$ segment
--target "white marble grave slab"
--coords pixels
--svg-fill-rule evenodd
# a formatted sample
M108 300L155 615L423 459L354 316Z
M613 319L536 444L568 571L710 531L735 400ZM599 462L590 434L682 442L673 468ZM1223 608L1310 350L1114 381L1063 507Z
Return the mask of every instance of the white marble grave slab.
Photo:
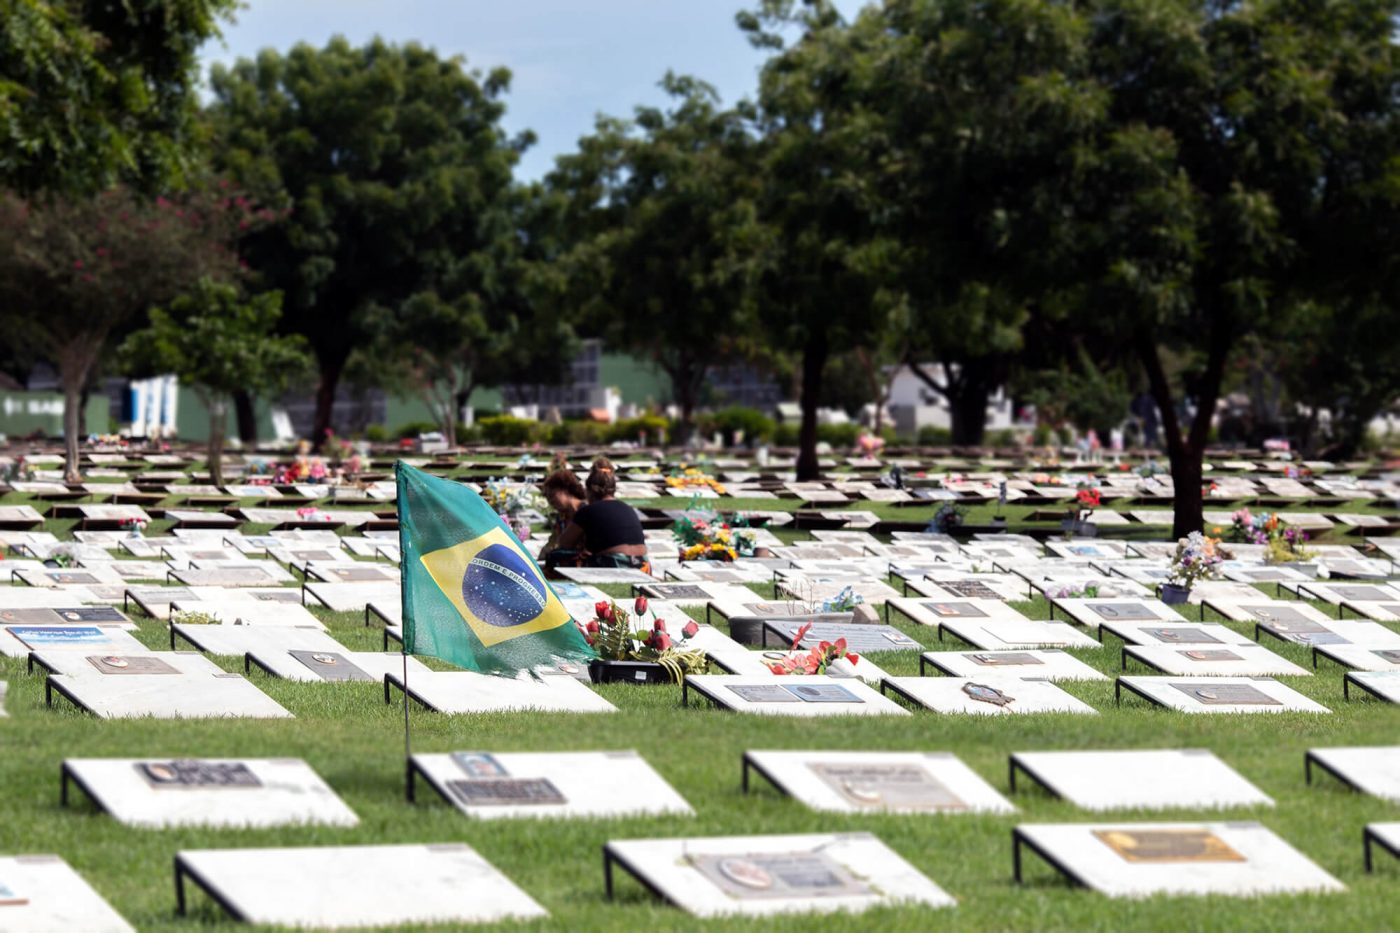
M171 619L175 622L184 622L186 613L207 615L223 625L255 626L296 626L324 628L324 624L300 603L263 600L237 599L213 599L207 598L188 600L181 598L171 603ZM288 592L295 594L295 589Z
M1021 651L948 651L924 652L922 659L951 677L974 678L985 676L1010 676L1023 679L1031 678L1053 682L1074 681L1107 680L1107 676L1065 651L1052 649L1029 649Z
M1330 713L1330 710L1280 682L1269 678L1227 677L1123 676L1117 679L1121 685L1159 705L1182 712L1201 714L1303 712Z
M21 855L0 857L0 888L9 889L8 899L23 901L0 907L0 923L4 930L16 933L56 933L60 931L82 931L86 933L134 933L134 929L79 875L57 855Z
M739 712L802 718L838 716L908 715L908 711L856 678L837 678L821 675L807 675L763 678L740 675L706 675L687 675L685 682L687 692L695 692L725 708Z
M468 713L502 711L531 711L593 713L615 713L617 708L590 688L571 676L549 676L540 681L528 679L511 679L462 671L410 673L408 688L410 695L433 710L445 713ZM401 689L403 685L402 673L389 673L384 680Z
M659 582L655 578L639 570L627 568L600 568L583 567L579 568L559 568L558 573L566 579L585 585L616 584L646 584Z
M905 814L1014 813L1017 809L989 783L950 752L822 751L746 751L744 759L781 791L815 810L840 813L901 813Z
M604 852L667 901L697 917L766 916L800 913L858 912L877 906L908 904L935 908L954 906L955 900L872 834L863 833L627 840L608 842ZM778 871L796 883L791 885L776 879Z
M1048 681L1029 680L1003 674L972 677L892 677L886 679L885 685L910 701L935 712L947 714L1006 715L1028 713L1070 713L1096 715L1096 710Z
M185 586L231 587L262 587L275 586L293 579L286 570L272 562L249 562L249 566L227 566L176 570L172 571L172 578Z
M1224 625L1211 623L1190 623L1183 620L1177 624L1154 625L1150 623L1120 623L1106 622L1101 625L1101 631L1109 631L1127 644L1176 646L1185 645L1199 645L1208 646L1231 645L1247 646L1255 643L1246 636Z
M420 661L411 657L405 658L401 652L355 652L338 645L332 649L285 648L278 650L259 648L247 652L249 661L272 675L287 680L310 683L339 682L368 682L382 684L384 676L391 673L402 675L406 660L411 684L415 676L431 672Z
M1154 895L1216 895L1239 896L1309 892L1338 892L1346 889L1341 883L1264 826L1250 822L1193 822L1189 823L1126 823L1034 824L1017 826L1015 833L1057 864L1061 871L1083 885L1111 897L1146 897ZM1161 856L1158 852L1193 854Z
M1153 749L1143 750L1017 752L1011 756L1013 764L1056 795L1082 809L1099 812L1121 809L1161 810L1174 808L1203 809L1274 805L1272 799L1206 749Z
M1309 754L1342 781L1361 792L1400 804L1400 746L1375 746L1371 747L1335 747L1309 749Z
M187 850L177 853L177 865L198 879L200 885L212 891L235 918L253 924L326 929L365 927L396 927L434 923L468 923L544 918L548 912L463 842L425 845L332 846L295 848Z
M1108 622L1123 622L1135 624L1151 624L1155 622L1174 624L1184 621L1184 617L1169 606L1155 599L1135 599L1128 597L1117 598L1058 599L1053 602L1057 608L1070 616L1074 621L1091 629Z
M1186 647L1162 645L1127 645L1123 650L1126 655L1158 671L1168 674L1186 676L1311 676L1311 672L1293 663L1258 644L1249 645L1211 646L1197 645Z
M69 624L65 625L10 625L0 628L0 655L17 658L25 658L32 652L74 651L101 654L145 653L148 649L120 625L102 624L82 625Z
M611 818L647 815L693 815L692 807L636 751L586 751L582 752L493 752L423 753L412 755L413 764L442 797L466 815L483 819L559 817L564 818Z
M308 595L333 611L340 612L350 611L362 613L369 602L392 602L401 600L400 586L396 583L319 583L313 582L305 584L305 589Z
M890 609L903 614L915 622L932 627L963 621L974 623L1007 622L1025 622L1030 620L1013 607L1000 600L981 598L914 598L903 597L889 601Z
M1391 703L1400 704L1400 670L1387 670L1383 671L1353 671L1346 674L1345 678L1353 686L1358 686L1378 698ZM1351 694L1355 696L1356 691L1352 689Z
M401 577L398 568L375 563L347 561L333 564L313 562L306 564L306 572L310 577L329 583L387 583L397 586Z
M64 760L64 769L101 808L123 824L151 828L198 826L222 828L258 828L287 825L322 825L348 827L358 825L358 818L313 769L300 759L73 758Z
M1313 650L1316 654L1324 656L1345 667L1363 671L1387 671L1400 670L1400 646L1390 648L1348 644L1346 645L1316 645Z
M347 650L320 626L290 625L286 626L268 625L249 626L216 624L186 624L177 622L173 624L174 634L203 652L214 655L240 657L251 652L283 652L294 649L337 652Z
M161 719L184 718L292 718L292 714L238 674L220 673L216 675L150 675L52 674L47 682L82 708L103 719L151 717Z

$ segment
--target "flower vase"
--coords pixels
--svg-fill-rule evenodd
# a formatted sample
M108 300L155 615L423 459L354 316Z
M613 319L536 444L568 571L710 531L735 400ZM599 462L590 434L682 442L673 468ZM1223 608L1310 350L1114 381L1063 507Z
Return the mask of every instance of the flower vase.
M1188 603L1190 588L1182 585L1171 583L1162 583L1159 589L1160 600L1167 605L1182 605Z
M144 537L140 527L133 527L129 533L128 537L132 539L140 539Z
M626 660L613 660L596 658L589 661L588 669L591 681L596 684L611 683L628 683L642 685L668 684L673 682L671 676L663 666L658 663Z
M859 676L856 665L846 658L838 658L830 663L827 667L826 672L826 676L837 678L855 678Z

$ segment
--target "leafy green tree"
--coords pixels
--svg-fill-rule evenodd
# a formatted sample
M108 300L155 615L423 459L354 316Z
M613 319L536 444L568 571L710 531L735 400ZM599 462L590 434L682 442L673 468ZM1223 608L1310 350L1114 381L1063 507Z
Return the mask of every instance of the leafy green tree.
M733 351L746 291L746 259L755 239L753 143L740 112L721 109L715 89L698 80L667 74L661 85L674 98L672 108L638 107L631 123L600 117L595 134L550 177L553 184L585 200L584 236L569 258L577 291L587 293L583 303L594 329L614 345L651 360L668 375L681 416L681 435L687 436L710 369Z
M911 371L950 405L953 444L975 445L982 442L989 396L1007 380L1014 356L1022 347L1022 328L1044 291L1065 242L1064 191L1081 156L1075 144L1102 113L1102 91L1077 78L1083 63L1083 21L1072 4L1018 0L892 0L865 10L851 27L861 38L863 59L843 91L860 99L875 119L864 139L866 174L881 231L898 244L896 267L885 285L902 293L909 309L902 334ZM941 374L922 364L939 362Z
M121 181L152 189L185 176L192 162L198 47L218 34L220 20L228 18L238 5L236 0L126 0L122 2L84 2L80 0L0 0L0 185L25 193L57 191L92 194Z
M416 44L393 46L378 40L356 49L339 37L320 50L301 44L284 56L271 50L211 74L213 100L208 109L218 163L259 197L289 210L285 221L249 238L244 252L262 287L282 291L285 297L282 330L305 335L319 364L313 439L321 444L330 426L336 390L352 351L369 343L378 316L399 314L414 296L436 290L446 304L455 305L456 282L514 229L502 220L511 191L513 165L529 138L509 139L499 125L510 75L504 69L481 75ZM435 335L419 332L412 339L431 345ZM412 313L437 314L420 301Z
M578 348L571 328L564 319L556 267L561 249L554 228L556 207L537 184L515 189L492 221L505 226L484 240L482 250L449 259L448 266L433 271L431 287L413 295L394 312L382 308L368 320L373 339L358 367L362 372L370 362L377 368L381 384L416 394L427 404L449 445L457 444L456 425L474 389L516 382L538 385L555 384L569 372L567 364Z
M95 196L26 201L12 195L0 196L0 307L8 340L56 366L65 400L64 413L66 472L70 479L77 480L80 398L113 335L135 322L150 306L171 300L203 277L228 281L240 273L233 246L240 232L273 216L225 189L192 193L177 200L148 201L121 187Z
M775 345L792 348L801 355L799 400L802 413L796 474L801 481L817 478L817 416L828 362L833 353L864 344L886 324L893 309L877 284L890 268L894 245L882 236L872 220L868 170L862 159L862 140L876 126L876 117L847 90L868 51L865 35L852 31L827 0L818 0L803 8L777 0L738 20L757 46L777 49L762 69L755 118L761 134L758 163L762 187L756 198L761 232L753 270L753 324ZM783 32L801 32L791 44L784 44Z
M1339 272L1321 261L1323 242L1344 234L1345 204L1377 185L1394 152L1398 54L1392 35L1400 4L1384 0L1302 3L1274 0L1247 3L1212 0L1099 0L1087 20L1088 69L1085 77L1109 95L1104 118L1078 148L1086 157L1073 209L1081 222L1074 239L1084 264L1069 270L1079 329L1114 329L1129 337L1158 404L1175 486L1175 535L1202 528L1202 462L1230 358L1247 336L1284 341L1312 298L1340 285ZM1187 356L1191 381L1172 380L1164 362L1171 353Z
M129 369L146 374L174 373L197 394L210 416L207 463L214 485L223 485L223 453L225 433L232 397L238 391L270 392L280 390L310 371L310 358L300 335L279 336L274 333L280 314L281 294L272 291L244 299L235 286L204 279L189 293L173 299L168 308L151 308L149 326L128 336L118 351Z

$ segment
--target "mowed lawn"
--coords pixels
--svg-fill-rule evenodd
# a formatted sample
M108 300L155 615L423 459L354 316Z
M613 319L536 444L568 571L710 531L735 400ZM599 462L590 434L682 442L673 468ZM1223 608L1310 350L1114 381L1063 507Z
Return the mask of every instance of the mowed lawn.
M913 930L944 924L966 929L1091 928L1392 929L1400 916L1400 863L1382 855L1374 876L1362 873L1360 832L1364 823L1400 819L1400 807L1352 792L1324 775L1311 787L1304 785L1303 752L1311 746L1400 744L1400 708L1368 699L1342 700L1342 670L1325 664L1317 676L1283 680L1333 710L1333 715L1284 714L1189 716L1157 709L1134 697L1115 708L1111 682L1062 685L1100 711L1100 716L1043 715L983 718L917 712L907 717L790 721L680 705L680 688L615 685L601 690L621 711L611 715L507 714L448 716L412 710L413 748L423 751L636 749L693 805L694 818L474 822L460 815L420 783L418 806L404 802L403 706L385 705L380 687L361 684L292 685L255 672L252 680L297 716L291 721L100 721L63 705L45 709L41 676L26 674L22 660L2 660L0 676L10 683L9 718L0 723L0 853L59 853L140 930L229 922L203 895L193 894L190 918L176 917L171 857L184 848L466 841L549 910L551 918L536 925L561 929L692 928L702 924L655 900L627 876L620 876L616 902L605 899L600 852L607 840L663 836L862 831L872 832L958 899L950 911L881 910L838 921L844 928ZM1095 819L1022 783L1017 816L834 816L812 812L758 780L748 796L740 790L740 756L746 749L787 748L952 751L1005 794L1008 753L1036 749L1099 749L1191 746L1211 749L1278 802L1273 809L1120 813L1114 820L1218 818L1261 821L1348 885L1347 894L1256 899L1176 898L1123 903L1074 887L1029 855L1026 886L1011 881L1010 831L1018 823ZM59 764L65 756L228 756L305 758L362 818L358 829L299 828L247 831L129 829L102 815L80 795L69 810L59 806ZM319 612L339 639L355 650L378 650L382 637L356 614ZM1108 647L1074 653L1107 674L1118 671L1118 644L1110 635ZM917 674L914 651L879 656L890 673ZM165 624L145 618L139 636L154 649L169 647ZM1266 639L1267 646L1311 670L1307 650ZM775 929L835 922L810 915L752 925ZM933 632L895 617L901 628L935 648ZM1046 618L1049 606L1040 600L1017 605L1031 616Z

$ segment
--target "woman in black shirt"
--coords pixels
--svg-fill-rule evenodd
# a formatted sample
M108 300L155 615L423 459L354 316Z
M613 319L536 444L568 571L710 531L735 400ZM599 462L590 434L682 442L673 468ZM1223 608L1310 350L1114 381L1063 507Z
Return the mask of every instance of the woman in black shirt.
M572 524L560 535L560 548L577 548L585 553L584 564L588 566L603 566L642 567L646 562L645 536L636 510L615 498L616 482L612 469L594 469L584 485L590 502L575 513Z

